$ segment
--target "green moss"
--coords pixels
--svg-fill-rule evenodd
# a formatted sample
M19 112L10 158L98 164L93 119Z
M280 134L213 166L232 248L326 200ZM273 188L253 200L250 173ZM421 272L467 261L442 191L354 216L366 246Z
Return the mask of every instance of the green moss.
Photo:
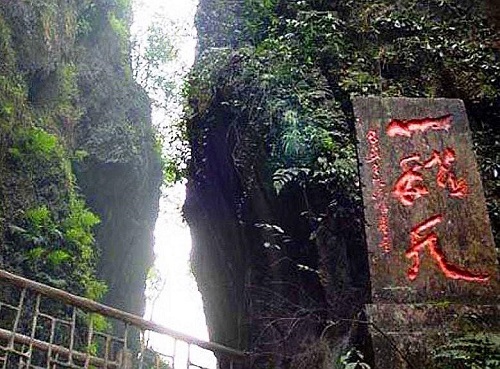
M108 20L112 30L113 30L115 34L119 37L120 41L121 42L126 43L128 39L129 35L129 31L125 21L123 19L119 19L113 12L109 12L111 13L108 13Z
M12 266L23 271L24 275L51 285L94 299L101 298L106 290L106 285L95 278L94 268L97 255L93 233L95 227L99 222L99 218L86 208L84 200L78 196L69 156L60 139L57 135L48 132L43 128L30 126L26 128L20 127L9 131L11 146L8 150L11 162L15 164L14 171L18 171L25 184L36 186L47 181L48 199L43 196L36 199L38 205L25 211L23 216L10 226L10 236L7 242L12 243L6 256ZM43 123L47 125L53 125L54 120L49 117ZM57 191L57 203L50 200L54 195L53 191Z
M57 88L58 92L57 105L57 113L64 119L68 119L72 121L76 121L80 118L82 113L80 108L78 107L77 102L79 96L78 83L78 70L75 64L71 63L64 64L56 70L57 74Z
M124 18L124 19L130 16L131 12L132 1L130 0L114 0L115 4L115 7L117 14L120 18Z
M5 70L9 69L13 67L15 62L15 56L10 44L11 44L11 39L10 30L2 17L0 15L0 54L2 57L0 60L0 70Z
M118 17L115 12L110 11L108 14L108 21L112 31L115 35L118 43L120 47L121 59L120 63L125 73L128 74L127 79L133 76L128 66L129 52L129 44L130 34L128 25L126 19Z
M1 197L19 204L24 200L29 208L22 217L5 219L10 222L9 231L4 240L8 245L4 255L11 269L22 270L25 275L52 285L95 298L101 297L105 290L105 285L94 277L95 250L93 228L99 221L97 217L85 208L84 202L77 195L69 155L60 134L62 125L78 121L82 113L79 107L78 70L75 64L69 61L60 63L52 72L46 72L44 84L30 82L33 92L29 102L26 75L18 72L16 62L17 55L12 47L9 28L0 16L0 50L2 54L0 65L0 136L4 155L0 157L0 172L16 178L15 184L26 193L19 195L5 194ZM46 43L56 43L61 30L56 27L56 15L58 8L55 3L46 3L35 6ZM64 31L69 38L74 31L73 14L70 7L63 10ZM6 217L10 216L16 205L0 206ZM35 198L28 188L36 189Z
M26 88L23 82L14 75L9 75L5 76L0 74L0 121L6 126L11 127L15 118L26 112L26 99L27 97Z
M12 47L10 29L0 14L0 104L0 129L1 127L0 135L10 130L16 118L26 114L27 87L24 81L19 74L15 73L16 63L16 54ZM28 117L24 116L25 120Z
M43 128L33 127L24 130L24 129L19 132L17 145L14 147L19 149L21 155L26 155L28 160L36 161L41 160L49 160L56 155L60 157L62 156L62 148L60 145L56 136L45 131Z
M131 4L129 0L94 1L88 0L66 2L47 0L0 6L0 148L0 237L2 266L29 277L93 299L102 298L107 286L95 278L95 266L98 254L93 234L100 219L86 208L85 201L81 196L71 164L91 156L93 161L129 163L137 163L151 146L146 128L149 123L149 114L147 96L139 107L136 101L142 98L141 92L132 79L129 64L129 25ZM86 129L80 137L80 128Z
M11 257L19 260L19 267L32 278L43 281L56 287L74 290L75 288L83 295L92 299L100 299L106 291L106 285L94 277L94 265L96 258L93 233L93 228L100 222L98 217L85 207L84 202L72 193L69 200L69 208L66 214L61 216L53 213L47 205L41 205L27 210L19 226L11 226L11 231L16 242L16 248Z

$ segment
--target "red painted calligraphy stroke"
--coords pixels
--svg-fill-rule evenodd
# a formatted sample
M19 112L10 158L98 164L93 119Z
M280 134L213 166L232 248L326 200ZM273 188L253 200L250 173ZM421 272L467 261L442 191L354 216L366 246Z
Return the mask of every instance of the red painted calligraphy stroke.
M409 120L399 120L395 119L391 120L387 128L386 132L388 136L393 137L398 136L411 137L415 133L423 133L427 131L432 130L436 131L443 130L447 131L451 128L453 115L449 114L444 116L436 118L411 119Z
M411 243L409 248L406 252L406 257L413 260L413 264L409 269L407 275L410 280L416 279L418 275L420 267L420 253L427 247L431 256L436 262L441 270L447 278L463 280L471 282L487 282L491 277L485 273L475 273L455 265L448 262L444 253L439 247L438 237L435 232L425 233L443 221L443 215L435 215L426 220L413 228L410 234Z
M386 185L382 178L381 167L380 163L381 159L378 133L374 130L369 130L366 137L370 147L366 163L370 164L372 177L373 190L372 195L372 199L375 203L375 207L378 213L378 224L377 229L380 231L381 239L378 246L387 253L391 251L391 241L389 225L388 210L386 202L384 189Z

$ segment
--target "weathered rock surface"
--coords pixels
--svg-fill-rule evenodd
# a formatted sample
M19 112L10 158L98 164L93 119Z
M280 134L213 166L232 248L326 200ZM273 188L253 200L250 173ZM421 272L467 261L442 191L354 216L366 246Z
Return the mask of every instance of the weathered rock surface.
M304 1L222 2L211 0L201 0L197 17L199 35L198 56L189 96L191 108L187 125L192 153L185 212L193 237L193 269L203 298L211 339L237 348L255 352L251 366L258 368L329 368L339 364L339 356L352 347L364 350L366 360L373 363L370 339L362 307L370 301L370 283L355 151L354 122L351 96L460 97L466 104L478 153L494 236L499 239L498 183L493 174L494 151L500 87L498 82L495 35L485 13L475 10L469 0L450 3L434 2L428 6L409 0L402 2ZM469 63L470 58L493 61L483 78ZM483 41L470 37L468 24L482 30ZM463 42L467 42L467 50L455 51Z
M97 275L109 286L103 302L140 315L144 308L144 289L147 270L152 264L153 234L160 193L161 169L150 118L149 98L132 78L129 64L128 9L112 1L69 1L55 0L39 2L9 1L0 3L0 43L2 50L0 57L0 265L5 268L36 278L40 275L27 268L24 255L34 246L28 242L25 251L15 249L16 239L10 230L13 225L26 226L26 210L34 208L48 208L56 230L67 219L70 200L80 193L85 197L87 206L102 220L96 231ZM79 294L92 294L84 280L73 284L63 283L59 286ZM59 266L36 265L51 278L60 275ZM86 264L85 270L94 269L94 261L75 256L74 265ZM30 126L38 128L38 136L33 136ZM61 247L69 247L66 239L61 239Z

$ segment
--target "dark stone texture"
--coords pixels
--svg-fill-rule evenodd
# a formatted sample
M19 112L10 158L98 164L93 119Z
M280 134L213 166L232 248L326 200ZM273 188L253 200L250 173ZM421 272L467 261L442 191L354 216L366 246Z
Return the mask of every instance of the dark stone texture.
M448 344L455 338L462 336L467 333L500 333L500 322L498 318L500 314L500 305L489 305L433 304L373 304L366 307L373 343L375 359L375 369L410 369L433 368L434 366L431 356L434 350L442 345Z
M358 332L351 329L351 322L344 321L332 328L325 329L325 321L353 318L366 302L368 277L366 255L356 247L348 247L352 241L348 233L334 238L335 230L352 224L348 213L344 218L335 220L328 214L318 227L303 215L308 202L316 209L327 209L329 199L321 189L311 189L306 195L300 186L291 186L279 196L270 185L272 178L265 161L266 150L259 134L244 132L245 139L256 140L252 165L241 168L234 159L238 154L238 140L243 134L236 134L233 122L237 119L243 128L242 117L234 114L234 110L221 103L230 99L228 87L219 89L202 114L197 114L190 120L192 157L184 214L190 227L193 241L192 266L203 299L210 340L255 353L251 358L253 367L298 368L310 359L307 355L332 355L327 348L332 345L338 354ZM281 226L284 233L275 234L263 224ZM298 265L304 265L317 270L301 270ZM316 229L316 239L310 239L312 229ZM325 341L318 342L320 336Z
M387 301L404 303L449 300L464 302L498 302L498 264L481 182L474 153L464 105L460 100L442 99L368 98L358 98L353 101L357 120L358 146L365 208L366 228L371 274L373 299L377 302ZM404 171L399 165L401 159L417 154L421 157L421 162L426 161L436 149L441 153L449 147L455 151L456 159L452 164L452 170L458 178L464 178L469 188L464 198L449 197L449 188L440 188L436 183L437 167L417 170L423 174L423 181L416 181L425 185L429 193L415 200L412 205L405 206L394 195L395 184ZM412 262L404 254L410 245L410 231L418 224L437 214L442 215L443 221L432 229L438 235L438 242L449 262L470 270L488 273L491 279L487 282L475 282L452 279L445 276L429 253L428 247L420 252L421 266L415 280L409 280L407 274ZM392 119L415 119L443 117L448 114L452 115L451 127L447 130L429 130L425 132L416 132L410 137L399 136L391 137L387 134L387 128ZM381 249L382 234L380 230L381 202L386 203L390 243L388 253ZM377 132L379 152L374 158L367 137L369 131ZM374 177L374 169L379 171L379 180Z
M121 60L117 56L123 52L113 39L110 30L102 29L79 57L79 87L83 93L82 102L86 108L86 112L76 130L75 138L76 146L88 152L90 156L77 169L79 184L91 208L98 213L102 221L95 236L102 251L98 262L98 275L108 284L109 290L103 301L110 305L135 314L142 315L145 307L144 294L146 275L153 262L153 233L158 211L162 175L159 155L155 148L151 122L150 102L146 93L129 77Z
M500 31L500 1L498 0L485 0L486 7L487 9L487 13L489 16L491 21L498 31L499 29Z
M366 307L375 358L375 368L383 369L433 368L432 354L434 349L470 332L499 332L498 264L481 182L477 167L463 101L450 99L358 98L353 101L357 120L358 148L365 209L366 229L370 266L373 304ZM447 147L452 147L457 155L452 167L457 177L465 178L468 188L465 198L452 198L448 196L448 189L438 188L435 170L421 167L414 171L425 174L417 183L424 184L429 191L405 206L394 193L395 185L403 172L400 159L418 154L424 162L435 150L442 152ZM490 280L486 282L475 282L447 278L432 259L428 244L420 253L422 261L419 272L414 280L409 280L408 269L412 262L404 255L410 244L410 233L415 226L435 214L443 214L444 222L434 227L439 241L437 247L441 248L451 263L460 262L460 266L489 272ZM445 129L437 127L418 132L400 131L404 136L390 134L388 128L393 119L402 120L436 118L451 115L451 125ZM414 127L422 127L421 121L413 121ZM380 222L386 217L387 223ZM446 229L439 230L440 225Z

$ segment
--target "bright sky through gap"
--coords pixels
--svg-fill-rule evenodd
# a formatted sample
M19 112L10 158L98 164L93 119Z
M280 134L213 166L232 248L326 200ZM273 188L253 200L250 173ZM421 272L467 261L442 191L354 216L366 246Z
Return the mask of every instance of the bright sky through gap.
M201 339L208 340L208 335L201 297L190 270L190 262L191 240L189 230L186 223L182 220L181 209L185 196L185 184L178 184L163 191L163 195L160 201L160 211L155 230L155 267L160 275L160 285L164 285L161 293L154 304L150 301L147 302L145 317L167 327ZM132 28L132 34L140 37L147 28L152 20L157 16L165 17L175 23L178 29L184 30L177 38L178 57L169 67L174 72L182 71L186 72L194 60L196 41L196 36L194 26L194 18L198 0L134 0L134 22ZM165 127L173 123L182 113L182 107L178 104L174 104L167 114L159 110L153 110L153 123L159 127ZM172 341L157 335L152 335L148 343L155 349L168 354L173 348ZM211 368L215 368L215 360L214 356L205 352L193 352L193 359L198 364ZM177 347L177 351L182 359L182 347Z

